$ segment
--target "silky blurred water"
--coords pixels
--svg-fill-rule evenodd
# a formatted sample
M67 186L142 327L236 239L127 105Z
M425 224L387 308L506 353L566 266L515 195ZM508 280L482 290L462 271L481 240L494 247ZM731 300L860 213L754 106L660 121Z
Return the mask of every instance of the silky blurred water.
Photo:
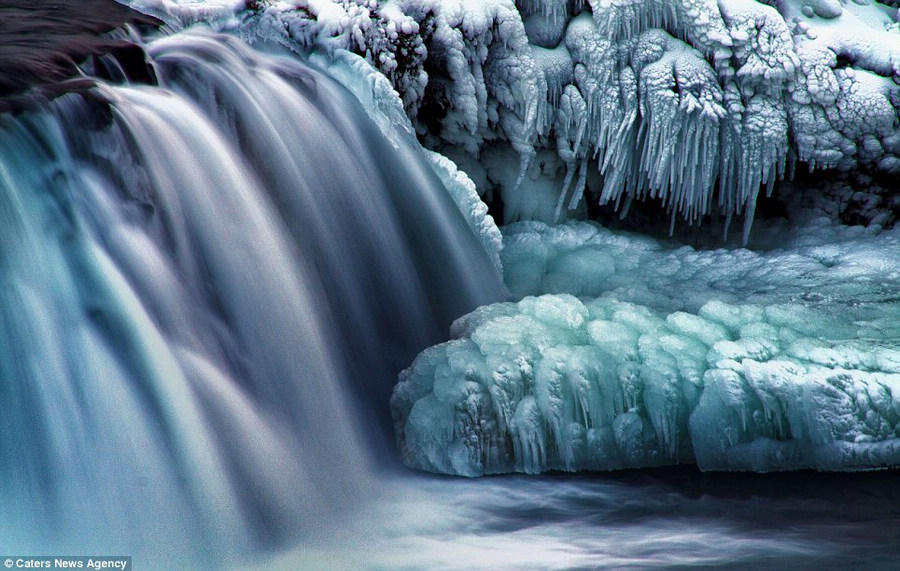
M348 92L300 61L258 55L235 38L199 32L168 36L147 46L160 86L96 84L88 92L66 94L38 112L0 116L0 533L7 553L132 553L155 557L153 568L202 555L222 557L281 544L362 504L381 483L377 466L393 464L388 398L398 371L425 347L441 340L455 316L503 297L500 275L413 141L388 142Z
M393 479L389 491L340 526L324 530L317 539L248 567L258 569L343 568L421 569L638 568L709 566L724 568L844 568L891 569L900 562L900 499L896 471L847 474L804 472L779 474L701 473L691 466L659 469L576 475L490 477L474 480L431 477L407 474Z

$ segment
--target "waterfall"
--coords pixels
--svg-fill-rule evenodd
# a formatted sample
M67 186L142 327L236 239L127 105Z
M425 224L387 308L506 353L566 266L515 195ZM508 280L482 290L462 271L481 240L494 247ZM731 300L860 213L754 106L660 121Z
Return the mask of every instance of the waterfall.
M413 141L388 142L347 91L300 61L252 51L235 38L187 31L148 45L159 86L97 84L85 93L65 95L38 112L0 116L0 456L0 536L36 552L100 552L112 546L174 554L200 546L216 553L242 551L321 524L377 490L377 472L390 452L388 397L398 371L421 349L444 338L452 320L477 306L503 298L500 277Z

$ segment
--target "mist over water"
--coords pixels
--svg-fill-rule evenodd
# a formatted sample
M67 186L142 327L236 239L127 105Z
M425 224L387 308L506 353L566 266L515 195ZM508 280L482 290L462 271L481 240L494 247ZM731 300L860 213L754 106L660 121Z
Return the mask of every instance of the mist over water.
M801 563L843 564L864 558L874 567L887 567L900 556L896 472L853 475L703 475L691 467L578 476L506 477L465 480L411 474L396 465L387 400L398 373L422 348L445 339L451 321L475 306L503 299L501 279L412 141L388 142L347 92L302 62L254 52L234 38L190 31L155 41L148 48L160 86L117 86L101 83L85 94L65 95L41 112L0 118L0 488L0 537L8 553L131 553L142 567L263 563L264 568L332 567L444 568L647 566L705 564L752 567Z

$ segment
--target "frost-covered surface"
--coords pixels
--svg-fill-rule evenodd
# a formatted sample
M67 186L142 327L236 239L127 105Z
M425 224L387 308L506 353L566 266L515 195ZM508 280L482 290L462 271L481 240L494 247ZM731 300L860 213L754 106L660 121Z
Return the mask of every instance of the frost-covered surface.
M212 23L218 27L235 26L239 25L239 12L247 6L246 0L116 0L140 11L162 18L171 27L178 28L185 27L200 22Z
M452 341L424 351L401 377L391 405L404 461L419 469L470 476L509 471L609 469L695 462L703 469L778 470L804 468L839 470L900 466L900 260L900 231L876 233L815 222L778 240L791 248L759 252L677 248L642 237L612 233L596 225L583 223L554 227L528 222L507 227L503 259L508 283L516 296L540 291L554 293L481 308L455 322Z
M489 176L506 200L523 190L526 173L542 147L556 152L566 171L551 206L508 209L506 222L533 216L551 222L579 205L587 184L587 169L596 169L604 176L592 199L626 208L633 199L658 198L668 208L694 223L707 214L744 215L746 238L761 185L767 193L795 159L804 163L800 168L870 169L895 175L900 167L900 132L897 119L900 46L896 8L879 3L831 0L783 0L775 3L750 0L597 0L569 2L560 0L305 0L300 2L255 2L244 18L244 32L278 39L300 50L350 50L362 55L390 80L426 142L441 153L457 147L475 157L502 140L516 150L517 176Z
M433 168L437 174L462 213L470 227L479 238L483 247L498 270L502 271L501 258L503 242L500 230L488 212L488 208L481 199L472 180L449 159L437 153L427 151L427 155Z

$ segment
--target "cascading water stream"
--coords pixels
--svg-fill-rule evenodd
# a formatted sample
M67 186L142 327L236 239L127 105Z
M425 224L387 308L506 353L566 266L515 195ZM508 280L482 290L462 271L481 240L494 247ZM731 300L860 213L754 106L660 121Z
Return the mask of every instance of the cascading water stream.
M0 266L0 534L36 552L72 549L82 552L116 546L172 554L207 548L218 553L240 551L319 524L374 490L373 460L387 456L388 395L398 372L421 348L441 340L455 316L503 297L500 277L434 174L409 142L388 143L346 91L300 62L256 54L232 38L184 32L149 46L161 87L99 85L88 93L63 96L42 112L0 119Z
M150 51L166 86L218 112L218 120L240 144L244 157L261 179L263 188L278 209L293 239L326 279L325 291L352 363L364 367L351 375L365 384L363 391L374 402L387 402L393 381L376 385L365 380L373 369L396 372L407 366L414 347L423 339L443 339L452 320L483 300L502 298L500 278L479 252L470 260L475 242L413 141L389 145L350 94L311 70L300 70L293 61L274 59L267 66L253 65L248 76L244 70L255 57L234 38L193 35L157 41ZM386 409L378 412L385 427L388 423ZM230 50L222 49L222 41L232 45Z

